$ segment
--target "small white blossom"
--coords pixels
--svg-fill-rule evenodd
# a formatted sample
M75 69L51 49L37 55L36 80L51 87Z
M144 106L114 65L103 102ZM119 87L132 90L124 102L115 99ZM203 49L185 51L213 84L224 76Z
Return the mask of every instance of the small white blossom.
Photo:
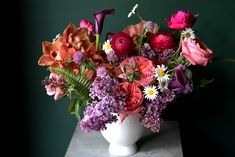
M154 86L149 86L145 87L143 93L144 91L144 95L146 99L154 100L157 96L159 92L157 90L155 86L153 85Z
M185 41L189 39L195 39L196 37L194 32L192 28L186 28L182 33L182 35Z
M129 11L128 18L129 18L134 14L135 14L136 9L138 8L138 4L135 4L135 5L131 11L130 13Z
M155 70L155 75L154 75L157 79L159 82L166 81L167 81L171 78L168 77L171 75L167 74L167 72L164 72L167 70L167 66L166 68L165 65L162 64L161 66L159 65L157 65L157 68Z

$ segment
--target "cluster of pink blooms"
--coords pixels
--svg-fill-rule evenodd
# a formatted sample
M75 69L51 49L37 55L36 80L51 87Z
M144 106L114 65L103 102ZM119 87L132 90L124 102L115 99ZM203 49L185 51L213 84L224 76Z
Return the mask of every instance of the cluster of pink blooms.
M162 120L161 113L167 105L174 102L179 94L186 94L192 92L193 88L193 83L191 67L196 65L207 66L211 59L213 54L211 50L197 38L193 30L193 26L196 21L196 16L190 12L182 11L178 11L172 14L170 18L165 19L170 31L161 32L158 24L152 21L146 21L141 18L140 22L134 25L130 25L126 27L120 32L109 34L101 46L99 41L105 16L114 13L113 9L109 10L104 10L94 14L95 19L95 23L86 20L82 20L78 29L74 24L70 24L65 30L62 35L58 35L52 42L43 42L43 54L38 63L42 66L54 67L58 67L69 70L75 74L81 75L81 67L85 63L91 63L95 66L93 69L85 67L83 70L85 77L93 82L90 92L90 98L84 110L84 117L81 121L81 126L83 130L88 131L106 129L105 124L115 122L117 117L108 112L118 113L122 121L128 116L138 114L141 121L145 127L150 129L154 132L159 132ZM51 71L51 76L44 81L44 84L48 95L55 95L55 100L69 95L70 83L63 80L63 76L58 75ZM128 16L132 16L131 12Z

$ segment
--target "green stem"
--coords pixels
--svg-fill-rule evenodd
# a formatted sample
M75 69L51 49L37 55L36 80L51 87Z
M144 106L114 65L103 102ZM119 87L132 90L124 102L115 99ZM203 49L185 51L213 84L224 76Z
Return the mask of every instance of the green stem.
M182 44L181 44L183 36L181 31L180 34L181 32L180 38L179 45L175 53L178 54L181 48Z
M96 51L99 51L99 44L100 38L100 34L96 34Z
M140 18L141 22L144 21L142 17L138 14L136 12L136 15Z

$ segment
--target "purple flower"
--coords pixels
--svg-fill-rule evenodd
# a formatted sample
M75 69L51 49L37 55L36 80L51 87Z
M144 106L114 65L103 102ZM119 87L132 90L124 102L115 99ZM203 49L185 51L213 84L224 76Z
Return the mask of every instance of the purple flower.
M185 66L180 64L181 65L176 66L174 70L175 78L172 79L169 84L168 88L174 91L178 94L183 92L185 94L192 92L193 87L192 83L188 80L188 78L185 73Z
M98 98L99 100L101 99L108 94L109 94L115 89L118 84L118 82L117 80L112 78L108 75L107 71L104 67L101 67L97 68L97 76L93 83L92 82L92 86L90 90L90 97L94 99Z
M114 14L114 9L109 9L111 10L103 10L99 12L95 13L94 12L95 22L95 33L97 34L101 34L103 26L104 19L106 15L110 14Z
M117 56L114 51L110 51L110 52L106 54L106 59L110 62L115 65L119 65L120 63L120 57Z
M115 122L117 121L117 117L112 114L115 110L115 100L113 97L109 96L104 96L101 101L95 101L87 107L84 113L84 118L80 121L80 125L81 129L87 132L96 131L98 131L106 129L106 124L110 123Z
M90 95L93 100L93 102L85 109L84 114L84 118L80 121L80 126L83 130L87 132L94 131L99 131L105 129L106 129L106 124L110 123L115 122L117 121L117 117L112 114L117 112L120 113L124 111L126 95L123 93L119 93L115 92L116 87L117 89L118 81L113 78L111 78L108 74L107 70L103 67L99 67L98 69L97 67L97 76L94 81L90 90Z
M151 21L145 21L143 26L144 28L145 29L150 32L155 33L153 34L158 33L156 32L160 29L159 28L158 24L155 23Z
M160 95L156 97L157 98L151 101L145 101L143 104L143 109L141 113L140 114L140 119L144 126L154 132L158 132L160 131L160 127L162 122L161 115L162 111L166 108L167 105L174 101L176 97L175 93L171 91L166 91L168 92L163 93Z
M73 56L73 61L78 64L80 64L83 60L84 62L85 57L84 53L80 51L76 51L78 52L75 52Z

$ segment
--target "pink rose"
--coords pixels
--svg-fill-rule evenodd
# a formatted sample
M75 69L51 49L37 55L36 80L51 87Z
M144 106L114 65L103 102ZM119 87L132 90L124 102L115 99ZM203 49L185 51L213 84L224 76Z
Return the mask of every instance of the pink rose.
M120 118L122 122L124 120L126 116L140 112L142 109L142 105L141 105L143 98L143 96L141 90L135 85L128 82L122 82L124 83L120 83L117 88L117 92L122 92L126 94L126 101L125 112L121 114L120 113Z
M175 49L177 48L176 39L172 33L170 32L160 32L162 33L158 33L151 38L150 45L154 50L159 50L163 51L167 49Z
M172 14L171 19L166 18L165 20L167 21L168 25L169 28L175 30L182 30L186 28L189 28L193 26L196 20L196 18L191 12L179 11Z
M200 65L205 66L208 64L209 59L211 59L213 53L211 49L210 49L204 44L198 40L194 40L190 39L186 41L182 41L182 53L181 51L180 55L186 58L192 65L196 65L196 64Z
M111 46L115 53L118 57L123 57L127 55L129 51L131 51L135 49L134 44L131 37L126 33L122 32L120 32L115 34L114 34L111 39Z
M94 32L94 23L91 22L87 20L81 20L80 23L80 28L87 28L89 32Z
M62 80L61 76L56 75L55 73L51 73L49 77L49 79L51 79L52 80L50 84L45 85L45 89L46 89L48 95L50 96L54 95L54 100L58 100L59 99L63 96L63 92L61 88L59 86L55 87L57 86L54 84L58 84L56 82L64 83L60 80Z

